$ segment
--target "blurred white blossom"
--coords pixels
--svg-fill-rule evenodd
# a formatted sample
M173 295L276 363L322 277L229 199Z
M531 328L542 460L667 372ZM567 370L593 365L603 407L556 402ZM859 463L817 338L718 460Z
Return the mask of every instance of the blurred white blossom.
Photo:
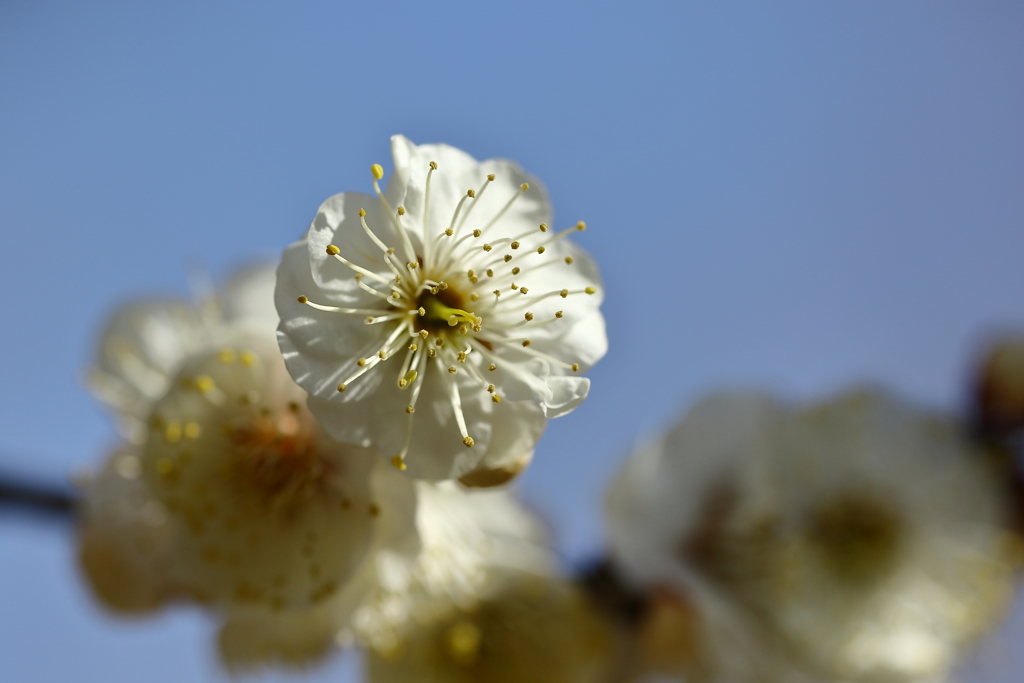
M567 414L582 402L589 391L589 379L578 376L606 353L599 278L591 258L563 238L585 227L583 222L560 232L552 228L550 207L541 185L509 160L476 161L460 150L444 145L417 146L399 135L391 140L395 171L384 193L378 187L384 169L372 167L375 195L341 193L324 202L303 240L286 249L279 272L276 303L281 317L280 344L291 375L311 394L310 407L337 439L377 447L399 467L418 479L443 480L469 476L477 485L502 483L524 467L549 418Z
M837 680L875 683L942 678L965 646L992 626L1006 604L1020 542L1005 530L1006 502L981 457L951 420L921 412L884 393L862 390L807 410L793 410L760 395L722 395L701 402L667 433L638 449L614 482L607 500L612 551L619 566L636 586L666 587L693 605L700 617L695 658L703 658L714 675L731 680Z

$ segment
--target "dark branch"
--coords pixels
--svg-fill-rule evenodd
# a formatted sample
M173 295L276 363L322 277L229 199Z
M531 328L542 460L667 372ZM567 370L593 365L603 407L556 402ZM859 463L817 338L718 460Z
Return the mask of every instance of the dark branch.
M69 518L73 515L76 506L77 498L70 486L64 487L32 483L0 474L0 512L14 509L54 516Z

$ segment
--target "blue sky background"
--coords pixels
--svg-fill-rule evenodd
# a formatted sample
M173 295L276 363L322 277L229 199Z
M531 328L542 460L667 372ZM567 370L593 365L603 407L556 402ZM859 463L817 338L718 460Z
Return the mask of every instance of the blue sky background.
M218 278L252 256L275 256L304 230L322 200L339 190L368 190L368 164L389 161L388 136L401 132L417 142L449 142L479 157L511 156L547 184L560 226L584 219L590 227L579 241L598 258L605 280L610 353L594 371L591 398L574 414L552 422L523 485L525 493L552 522L565 557L575 562L600 552L600 494L636 436L655 430L702 393L723 386L758 384L800 399L820 396L854 382L877 381L928 404L958 406L973 355L994 330L1024 327L1024 6L1008 1L844 2L396 3L89 2L4 0L0 4L0 444L0 469L57 480L98 460L115 439L110 422L79 384L104 318L120 300L149 293L186 293L187 271L201 262ZM94 606L73 570L68 533L51 525L8 516L0 518L0 664L4 681L218 681L204 616L185 608L142 622L113 621ZM1015 680L1024 663L1011 645L1024 631L1022 617L1008 635L996 640L970 678L980 682ZM350 681L355 665L340 659L314 675L317 680Z

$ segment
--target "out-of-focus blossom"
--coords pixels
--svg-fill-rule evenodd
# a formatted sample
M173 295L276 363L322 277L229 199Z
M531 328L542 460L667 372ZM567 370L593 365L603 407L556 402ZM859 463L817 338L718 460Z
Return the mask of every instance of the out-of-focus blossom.
M163 396L184 360L193 354L218 345L231 344L238 335L255 334L259 336L272 336L278 320L271 301L276 275L271 266L255 266L240 271L228 282L219 295L208 296L198 307L179 300L155 299L136 302L122 307L107 325L101 337L96 360L87 377L89 387L95 396L114 410L122 436L133 443L141 443L145 438L145 425L154 402Z
M922 413L885 394L863 390L807 410L794 411L766 397L754 395L717 396L699 404L664 436L639 448L613 484L607 501L614 559L636 585L668 587L695 606L700 615L697 643L713 674L731 680L801 680L805 677L867 682L913 681L942 676L965 646L991 626L1005 607L1020 543L1005 530L1006 500L981 459L953 421Z
M226 313L216 324L205 328L203 338L164 365L175 373L163 379L163 395L147 401L148 413L139 442L115 453L85 492L81 518L80 553L84 570L100 599L115 610L135 612L153 609L170 600L191 599L223 612L227 621L219 641L226 661L241 668L272 662L296 663L327 648L337 631L346 627L354 601L344 595L349 581L368 561L382 536L401 537L412 533L415 492L411 483L367 449L335 441L322 429L305 406L306 393L291 380L281 359L267 311L273 314L271 289L239 287L227 301L245 313ZM141 342L136 350L139 358L153 358L155 353ZM160 340L186 337L169 333Z
M976 394L977 408L982 427L997 435L1016 430L1024 430L1024 336L1005 337L991 347L983 360L977 380Z
M610 626L580 591L568 582L554 577L507 570L491 570L482 597L472 605L450 611L441 617L405 630L401 639L389 651L370 650L368 667L369 679L372 683L479 683L600 683L608 679L609 667L614 657L614 641Z
M524 467L549 418L567 414L582 402L589 391L589 380L578 375L604 355L606 343L598 275L592 260L564 237L585 227L582 223L560 232L549 227L551 211L541 185L509 160L477 161L458 149L443 145L416 146L402 136L391 139L395 171L384 193L377 186L384 172L377 164L372 167L376 197L358 193L341 193L324 202L303 240L286 249L279 271L276 303L281 316L280 343L291 375L311 394L310 407L331 434L343 441L376 446L396 465L418 479L443 480L467 476L478 485L503 482Z

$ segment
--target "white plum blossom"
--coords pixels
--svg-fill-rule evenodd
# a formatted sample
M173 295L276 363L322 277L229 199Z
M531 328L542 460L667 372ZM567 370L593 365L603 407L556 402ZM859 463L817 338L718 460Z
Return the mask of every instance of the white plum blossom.
M1007 531L1007 501L984 459L953 420L922 412L878 391L859 391L807 410L794 410L762 395L721 395L702 402L668 432L639 448L618 476L607 497L612 554L623 573L637 586L668 588L694 606L700 616L699 653L726 680L838 680L868 683L931 680L943 677L964 647L994 624L1006 602L1021 542Z
M489 483L508 479L526 463L548 419L566 414L579 405L589 392L589 379L579 376L606 353L599 278L592 259L564 238L586 227L582 222L560 231L554 228L546 195L538 182L506 159L478 162L460 150L444 145L416 146L402 136L391 138L395 171L383 193L378 186L384 169L372 165L374 196L358 193L337 194L323 203L304 238L286 249L279 269L276 299L281 321L278 338L291 376L310 393L310 408L336 439L377 447L414 478L442 480L497 471L505 475L479 478Z

